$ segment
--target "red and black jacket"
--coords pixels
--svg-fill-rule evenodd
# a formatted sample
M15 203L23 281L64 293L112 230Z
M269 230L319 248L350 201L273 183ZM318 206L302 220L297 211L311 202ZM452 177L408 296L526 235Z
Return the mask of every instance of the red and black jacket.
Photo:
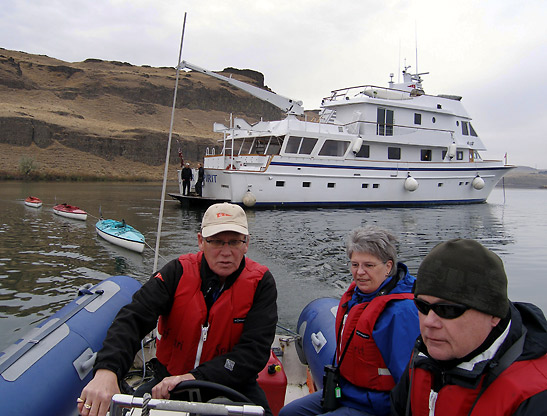
M419 339L409 366L396 386L391 392L392 415L397 416L409 415L416 416L435 414L444 416L461 415L480 416L485 415L502 415L527 416L544 415L547 401L547 322L540 309L533 305L524 303L512 303L510 310L510 315L502 322L504 326L497 329L500 335L510 324L507 336L492 359L477 362L471 366L467 365L472 359L464 359L464 363L458 362L449 363L437 361L428 356L424 343ZM493 337L489 337L485 342L487 347L491 347ZM429 408L434 406L434 414Z

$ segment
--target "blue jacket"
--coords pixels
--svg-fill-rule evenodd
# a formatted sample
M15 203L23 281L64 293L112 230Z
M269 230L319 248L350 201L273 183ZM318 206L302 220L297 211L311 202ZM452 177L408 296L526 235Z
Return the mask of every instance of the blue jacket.
M409 361L414 344L420 333L419 329L418 312L412 300L399 300L390 302L378 319L372 333L375 341L388 368L396 383L399 381ZM350 383L340 376L340 384L342 392L341 405L361 410L374 415L388 415L390 411L390 403L389 392L374 391L358 387ZM396 275L387 279L375 292L368 294L361 293L356 287L352 299L348 304L348 309L359 303L371 301L383 287L389 284L392 279L399 278L397 285L388 293L411 293L416 278L408 274L408 268L402 263L398 263Z

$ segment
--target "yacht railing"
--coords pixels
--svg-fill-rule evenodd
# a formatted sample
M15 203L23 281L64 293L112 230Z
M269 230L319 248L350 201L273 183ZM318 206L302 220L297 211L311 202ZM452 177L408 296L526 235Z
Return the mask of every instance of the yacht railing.
M409 126L394 124L380 124L375 121L370 121L358 120L343 125L347 130L349 134L364 135L368 137L387 137L405 135L420 132L427 134L449 134L451 139L453 134L455 130L432 128L417 126ZM378 127L381 126L386 134L377 134ZM391 131L391 134L387 133L387 129Z
M322 99L322 103L333 101L337 101L347 99L354 98L360 95L365 95L366 91L383 91L391 93L400 93L402 98L404 96L412 95L413 91L420 91L420 95L426 95L421 92L421 90L403 90L386 87L382 87L368 84L364 85L344 88L332 91L330 96L325 97Z

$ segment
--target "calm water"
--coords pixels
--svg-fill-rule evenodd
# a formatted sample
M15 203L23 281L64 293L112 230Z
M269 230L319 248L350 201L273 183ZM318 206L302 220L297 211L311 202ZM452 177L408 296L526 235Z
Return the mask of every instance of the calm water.
M433 207L428 208L269 210L247 211L251 235L250 257L270 267L276 279L279 293L278 305L281 325L294 329L301 309L311 300L321 296L339 296L350 282L343 242L348 231L360 225L375 224L391 229L400 239L400 260L406 263L414 275L421 260L434 245L443 240L456 237L475 238L499 254L504 261L509 278L509 292L512 299L533 302L547 312L547 247L547 225L545 213L547 190L506 189L495 189L487 203L478 205ZM78 288L86 283L97 283L110 275L127 274L144 282L152 272L161 192L161 184L47 183L0 182L0 345L0 350L19 339L27 330L75 298ZM196 237L204 210L182 208L178 202L168 200L165 205L160 251L160 265L184 252L197 251ZM141 256L109 244L96 235L94 226L100 210L105 218L124 219L143 233L149 246ZM87 222L62 218L53 214L52 205L65 202L86 209L89 215ZM45 203L40 209L26 207L22 201L29 195L39 196ZM172 185L167 191L177 192Z

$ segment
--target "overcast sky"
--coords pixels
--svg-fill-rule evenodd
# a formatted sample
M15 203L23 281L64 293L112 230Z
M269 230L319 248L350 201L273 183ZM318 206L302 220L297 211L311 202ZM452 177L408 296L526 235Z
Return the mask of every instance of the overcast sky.
M305 109L318 109L321 99L334 89L367 84L386 86L391 72L396 82L404 65L411 65L411 71L429 72L422 83L426 93L460 95L477 131L488 149L482 157L502 159L506 151L509 163L547 169L547 138L544 124L547 114L547 2L543 0L405 0L144 0L2 0L0 19L0 47L48 56L71 62L93 58L128 62L135 65L176 66L178 57L184 12L187 16L182 59L211 70L220 70L229 66L254 69L265 74L265 83L277 93L304 102Z

